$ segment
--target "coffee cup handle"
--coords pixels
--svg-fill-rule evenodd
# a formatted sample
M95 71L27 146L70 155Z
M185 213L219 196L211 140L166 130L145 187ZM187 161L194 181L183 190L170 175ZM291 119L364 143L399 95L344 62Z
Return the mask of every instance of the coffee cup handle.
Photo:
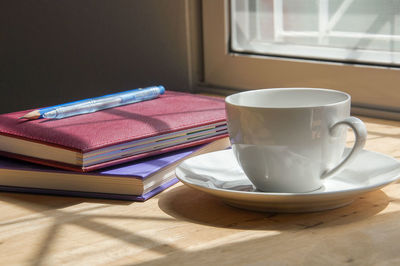
M321 179L327 178L333 175L344 168L347 164L354 160L357 155L363 148L366 142L367 136L367 131L364 123L359 119L355 117L349 117L345 119L335 123L334 125L330 127L330 133L333 134L334 130L339 126L346 125L350 127L353 131L355 135L355 142L350 152L337 166L332 169L325 172L321 177Z

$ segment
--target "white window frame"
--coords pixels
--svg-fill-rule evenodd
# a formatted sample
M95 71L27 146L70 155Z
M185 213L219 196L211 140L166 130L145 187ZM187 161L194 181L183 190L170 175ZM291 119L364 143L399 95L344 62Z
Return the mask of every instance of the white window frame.
M229 47L229 0L202 0L203 51L204 55L204 86L208 87L229 89L233 91L280 87L312 87L336 89L349 93L352 97L353 112L368 115L396 119L400 119L400 68L394 67L375 66L363 64L354 64L309 60L293 59L267 56L251 55L244 53L233 53Z

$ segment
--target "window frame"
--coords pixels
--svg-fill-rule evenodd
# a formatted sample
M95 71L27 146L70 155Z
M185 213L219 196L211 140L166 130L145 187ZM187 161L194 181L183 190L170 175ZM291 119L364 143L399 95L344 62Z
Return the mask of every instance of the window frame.
M246 53L232 52L230 48L229 32L230 28L229 9L229 0L202 0L203 51L204 67L204 82L203 87L224 88L230 92L263 88L292 87L309 87L334 89L348 92L352 97L352 112L386 118L400 120L400 67L378 66L363 64L331 62L306 59L294 59L285 57L254 55Z

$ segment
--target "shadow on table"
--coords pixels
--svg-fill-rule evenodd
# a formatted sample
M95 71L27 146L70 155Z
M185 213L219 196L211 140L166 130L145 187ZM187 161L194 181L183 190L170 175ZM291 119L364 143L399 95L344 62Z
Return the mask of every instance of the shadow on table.
M180 186L165 192L159 198L159 207L167 214L177 219L194 223L200 226L213 227L218 227L219 231L209 227L209 231L213 236L213 241L202 245L203 241L193 242L190 248L172 253L158 259L144 262L134 266L162 265L294 265L377 265L383 262L392 265L398 265L398 251L394 251L393 247L400 237L400 232L397 228L400 212L394 211L379 213L390 204L396 205L400 203L399 199L388 197L383 191L379 190L365 194L347 206L331 210L311 213L286 214L254 212L239 209L226 205L220 200L212 196L185 186ZM232 230L231 234L226 231Z
M174 222L175 219L168 217L163 217L134 214L122 211L115 213L109 212L108 210L119 206L125 209L134 204L146 204L142 202L136 202L100 199L94 199L27 194L9 193L0 193L0 207L2 202L7 202L6 209L7 211L7 205L15 205L16 214L15 218L10 217L15 213L11 213L9 218L0 223L0 227L3 231L10 230L24 230L25 226L35 225L32 229L26 231L35 235L33 232L37 228L41 228L37 224L42 224L47 229L36 231L41 233L42 240L34 247L29 247L32 251L30 260L25 264L31 266L48 265L45 261L52 256L52 250L55 244L60 240L59 233L69 226L76 227L99 234L112 239L117 239L122 242L131 246L144 248L150 252L162 254L166 254L179 251L173 246L136 233L134 228L124 228L115 225L115 222L111 223L104 221L147 221ZM78 236L78 241L70 246L72 250L79 249L80 241ZM92 255L88 252L82 256L82 260L86 259ZM0 247L5 248L5 243L0 240ZM23 215L18 215L20 209ZM72 235L70 239L74 239Z
M306 213L268 213L249 211L240 209L227 205L219 199L200 191L195 190L184 186L179 186L163 193L159 198L159 207L167 214L179 220L183 220L199 224L225 228L256 230L298 230L312 228L321 228L353 223L360 221L375 215L384 209L390 203L390 198L381 190L376 191L365 194L357 199L351 204L340 208L325 211Z
M282 214L253 212L239 209L226 205L220 200L202 192L183 186L177 186L157 196L159 206L163 212L170 216L151 216L119 212L118 214L108 213L107 208L115 204L135 204L130 202L60 197L5 193L0 197L0 201L6 201L22 208L41 212L36 215L14 219L9 223L1 226L12 226L20 224L14 228L22 228L37 219L51 219L41 242L33 252L29 266L45 265L47 259L51 258L53 244L58 241L58 235L65 225L71 225L121 241L130 246L143 248L147 252L157 254L157 258L152 258L137 265L217 265L232 265L245 264L247 256L251 256L253 262L257 262L261 265L272 263L277 259L283 259L290 264L298 264L300 258L303 265L319 264L332 254L343 254L343 257L336 256L329 262L343 262L354 262L369 256L373 261L380 258L363 251L366 246L376 248L380 243L388 258L391 249L385 249L384 243L396 243L400 236L400 231L391 229L390 234L386 234L388 228L381 227L383 218L389 226L398 223L398 212L375 215L386 207L391 200L383 191L372 192L360 198L350 205L339 209L321 212L297 214ZM184 237L178 244L139 234L135 231L135 227L125 228L104 222L100 219L145 221L175 222L175 218L200 225L216 227L224 229L211 231L212 241L198 241L200 246L196 247L196 241L192 242L193 248L182 249L181 245L186 241ZM356 225L357 230L341 230L345 227ZM370 236L367 230L373 231L378 237ZM220 243L220 238L234 237ZM90 259L90 254L85 254L81 259ZM260 230L251 235L252 230ZM298 256L299 252L308 256ZM81 204L88 202L100 204ZM67 207L76 205L76 209ZM235 234L229 234L230 230Z

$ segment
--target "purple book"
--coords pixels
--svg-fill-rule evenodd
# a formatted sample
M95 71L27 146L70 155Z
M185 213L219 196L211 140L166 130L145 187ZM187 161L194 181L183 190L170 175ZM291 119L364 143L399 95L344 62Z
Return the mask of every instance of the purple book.
M87 173L82 173L58 169L3 157L0 157L0 190L3 191L70 196L102 198L124 200L144 201L157 194L169 187L178 182L175 176L175 169L178 164L185 159L204 153L213 151L223 149L229 146L229 142L228 138L223 138L210 143L199 146L192 147L115 166Z

